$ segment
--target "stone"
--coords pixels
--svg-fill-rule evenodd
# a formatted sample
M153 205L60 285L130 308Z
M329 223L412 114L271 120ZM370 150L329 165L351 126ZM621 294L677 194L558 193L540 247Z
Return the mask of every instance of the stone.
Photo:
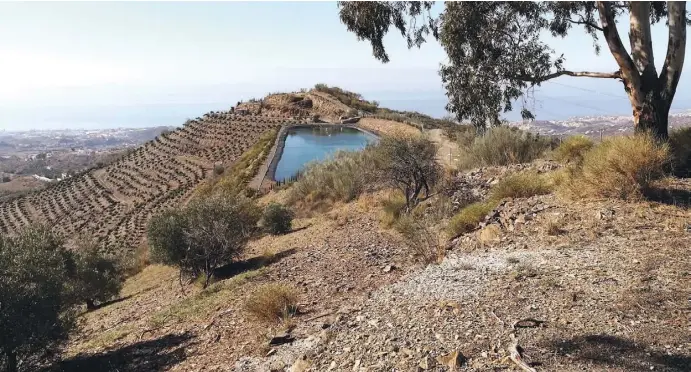
M391 272L394 268L395 270L395 266L391 265L388 265L384 267L383 271L386 273Z
M436 363L434 359L429 356L425 356L419 363L418 365L419 369L424 370L429 370L435 367Z
M459 369L466 358L458 351L454 351L449 354L437 357L437 361L442 365L448 367L450 371L455 371Z
M273 346L277 345L281 345L286 343L290 343L295 340L294 339L289 333L284 333L273 336L270 340L268 344Z
M304 355L300 357L293 363L293 364L289 370L289 372L303 372L307 370L311 365L311 363Z

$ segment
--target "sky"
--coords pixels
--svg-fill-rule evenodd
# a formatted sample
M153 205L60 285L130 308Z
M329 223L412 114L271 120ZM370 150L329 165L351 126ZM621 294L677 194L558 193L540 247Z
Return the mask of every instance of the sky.
M388 34L385 44L392 60L384 65L373 57L369 43L360 41L341 24L336 2L96 2L90 3L27 2L0 4L0 130L88 127L179 125L185 118L199 116L209 110L226 109L239 100L262 96L270 92L292 90L324 83L356 91L389 107L419 110L435 116L444 116L445 95L438 73L439 64L445 60L445 52L435 40L411 51L399 34ZM627 114L631 112L620 82L616 81L563 77L546 84L536 92L535 108L539 119L558 119L576 115ZM577 70L614 71L617 66L605 46L600 56L594 55L591 38L581 32L575 32L566 39L545 38L557 52L565 54L567 69ZM653 35L655 54L660 67L666 47L666 27L654 26ZM691 101L681 81L675 108L690 108Z

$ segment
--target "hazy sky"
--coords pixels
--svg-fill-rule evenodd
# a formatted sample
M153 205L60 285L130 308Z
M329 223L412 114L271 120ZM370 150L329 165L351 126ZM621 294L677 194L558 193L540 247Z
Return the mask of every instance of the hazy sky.
M28 126L69 126L70 117L75 115L85 120L79 125L111 125L97 123L110 113L148 106L162 111L174 103L191 116L201 115L200 109L228 106L236 101L272 91L292 90L322 82L362 92L368 97L402 108L411 106L437 115L443 113L444 97L437 69L446 56L436 40L418 49L408 50L405 41L397 34L389 35L386 45L392 61L385 65L372 58L370 44L360 41L340 23L336 2L274 3L270 2L238 3L129 2L113 3L0 3L0 128L8 129ZM621 84L612 80L560 78L537 93L538 114L546 118L556 118L572 111L586 114L630 112ZM550 45L567 57L567 69L579 70L615 71L617 66L605 46L600 56L594 55L590 38L580 31L567 38L556 40ZM660 67L666 47L666 28L662 25L654 28L655 53ZM681 82L678 107L686 108L690 101ZM55 120L43 120L49 111ZM184 114L176 113L171 119Z

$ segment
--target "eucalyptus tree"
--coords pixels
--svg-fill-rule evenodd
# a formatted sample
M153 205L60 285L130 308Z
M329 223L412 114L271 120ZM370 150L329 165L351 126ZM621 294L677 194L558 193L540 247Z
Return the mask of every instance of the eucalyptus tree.
M449 101L446 108L461 120L469 120L478 127L497 124L501 113L512 109L512 103L524 96L529 89L551 79L564 76L616 79L622 82L631 104L635 129L639 131L649 131L661 138L667 138L669 112L684 63L687 19L686 2L448 2L439 16L432 13L433 2L339 2L340 19L359 39L371 42L374 57L385 63L390 60L383 43L383 38L393 26L407 41L409 48L422 45L430 35L439 40L449 59L441 66L440 73ZM599 41L603 38L618 67L617 71L569 71L564 55L559 55L540 37L543 32L563 38L576 31L584 32L594 39L594 53L600 53ZM666 54L658 71L653 54L651 24L665 22L668 29ZM623 21L628 15L630 48L625 47L617 27L617 21ZM523 118L534 118L533 113L523 106Z

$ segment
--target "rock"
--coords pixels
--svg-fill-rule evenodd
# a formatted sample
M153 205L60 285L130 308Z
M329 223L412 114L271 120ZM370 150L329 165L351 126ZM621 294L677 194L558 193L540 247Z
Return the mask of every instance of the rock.
M268 344L273 346L287 343L291 343L295 339L288 333L284 333L273 336L270 340Z
M391 272L394 268L395 270L395 266L391 265L388 265L384 267L383 271L386 273Z
M303 372L307 370L311 365L311 362L303 355L296 360L289 370L289 372Z
M266 357L268 357L276 353L276 349L271 349L267 352Z
M436 365L436 361L432 358L428 356L425 356L419 363L418 365L419 369L424 370L429 370L435 367Z
M355 372L357 372L359 369L361 362L361 360L359 359L357 359L354 364L353 368L351 369Z
M437 361L441 364L445 366L449 367L450 371L454 371L458 370L466 358L458 351L454 351L449 354L437 357Z
M480 230L478 236L478 240L483 244L498 240L500 236L501 232L500 228L496 224L492 224L485 227Z

